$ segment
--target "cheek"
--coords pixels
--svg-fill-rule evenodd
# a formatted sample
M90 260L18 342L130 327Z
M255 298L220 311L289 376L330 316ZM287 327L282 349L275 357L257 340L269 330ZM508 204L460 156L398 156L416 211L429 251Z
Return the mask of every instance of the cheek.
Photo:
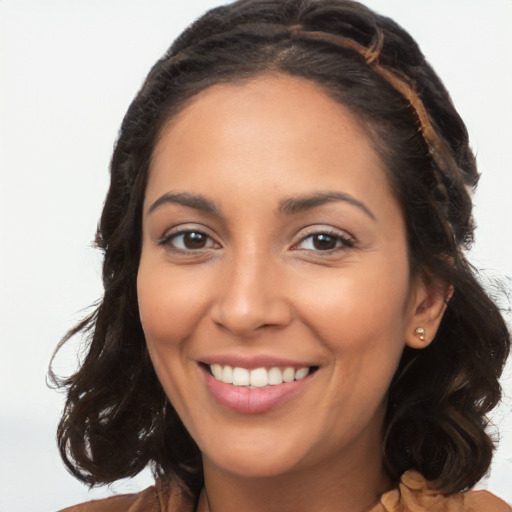
M303 305L303 317L307 317L310 327L321 331L328 340L344 339L347 344L355 343L360 344L363 339L370 343L372 339L379 339L386 335L403 334L407 320L407 300L409 292L409 282L406 265L398 272L390 264L387 272L383 261L381 264L362 268L344 269L336 275L328 275L324 278L314 277L306 282L302 278L301 285L294 290L296 297L302 297L299 302ZM400 342L404 341L402 336Z
M188 365L185 351L186 341L201 315L201 308L197 300L197 291L188 281L184 282L170 272L168 265L153 261L150 254L148 258L142 256L137 278L137 288L140 318L149 354L158 377L169 399L177 410L180 417L187 417L187 411L183 404L190 402L187 386L179 385L187 380Z
M358 268L344 269L333 279L315 279L308 283L310 288L309 299L303 313L310 331L315 333L329 351L334 362L331 368L331 378L328 393L332 401L345 411L351 410L355 426L362 425L382 403L403 351L407 321L406 307L409 290L408 268L406 264L397 271L395 266L383 259L377 264Z
M152 264L143 257L141 261L137 278L137 288L139 308L141 322L148 345L155 344L173 345L186 338L189 333L200 320L204 312L206 306L201 300L202 293L194 283L202 281L198 279L188 279L186 275L173 273L171 268L163 264Z

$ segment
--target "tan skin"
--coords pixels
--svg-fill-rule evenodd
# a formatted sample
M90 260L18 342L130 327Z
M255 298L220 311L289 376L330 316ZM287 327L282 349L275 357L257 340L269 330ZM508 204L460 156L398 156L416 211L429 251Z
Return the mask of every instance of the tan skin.
M387 180L382 163L359 123L346 108L332 100L313 82L282 76L263 76L241 84L216 85L203 92L163 129L152 160L144 205L143 244L137 284L141 319L153 364L168 397L202 452L206 487L197 510L216 512L288 511L363 512L371 508L391 485L383 470L380 447L386 393L405 344L420 349L433 340L444 310L444 297L409 270L404 219ZM283 358L316 367L294 396L277 406L257 414L241 413L219 404L207 387L203 361L231 356L249 359L256 357ZM425 341L413 333L420 324L426 331ZM322 199L308 203L300 200L321 195ZM175 199L195 197L191 204Z

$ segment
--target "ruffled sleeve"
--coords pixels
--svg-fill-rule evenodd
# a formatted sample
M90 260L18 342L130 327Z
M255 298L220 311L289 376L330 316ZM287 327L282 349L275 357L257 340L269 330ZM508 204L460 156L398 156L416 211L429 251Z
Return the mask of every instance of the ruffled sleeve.
M486 491L473 491L449 495L445 495L434 489L425 478L415 471L407 471L402 477L398 488L384 494L381 499L381 503L369 512L512 512L512 508L499 498Z

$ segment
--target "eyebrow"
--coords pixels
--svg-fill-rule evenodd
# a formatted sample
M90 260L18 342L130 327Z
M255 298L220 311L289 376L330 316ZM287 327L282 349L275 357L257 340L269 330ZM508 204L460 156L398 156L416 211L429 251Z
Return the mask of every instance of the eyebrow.
M328 203L342 201L354 206L363 211L367 216L376 222L376 218L372 211L362 202L347 194L338 192L318 192L313 194L289 198L280 202L278 210L281 214L289 215L302 212ZM168 192L159 197L149 208L148 215L165 204L178 204L212 214L222 216L220 209L214 202L199 194L183 193L174 193Z
M166 204L177 204L202 211L207 213L219 215L220 217L220 210L215 203L201 195L186 193L173 193L167 192L160 197L149 207L148 214L150 214L158 208Z
M283 214L292 214L302 212L328 203L341 201L347 203L360 209L369 217L376 222L377 219L373 213L364 203L345 193L335 192L327 191L329 192L320 192L308 195L289 198L281 202L279 208L279 212Z

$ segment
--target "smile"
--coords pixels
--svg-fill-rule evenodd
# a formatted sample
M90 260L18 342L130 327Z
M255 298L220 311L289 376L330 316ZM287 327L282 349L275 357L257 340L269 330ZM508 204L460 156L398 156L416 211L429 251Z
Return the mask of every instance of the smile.
M254 360L247 364L248 368L234 362L230 365L211 362L200 364L205 380L206 387L214 401L222 407L237 413L248 414L263 413L277 408L308 388L316 373L319 368L318 366L290 366L285 363L279 366L277 361L272 363L260 361L257 366Z
M240 367L234 367L227 365L213 364L209 366L211 375L217 380L227 384L246 387L249 389L262 388L269 386L274 386L301 380L308 376L314 367L307 367L297 368L289 367L281 368L279 367L248 369Z

